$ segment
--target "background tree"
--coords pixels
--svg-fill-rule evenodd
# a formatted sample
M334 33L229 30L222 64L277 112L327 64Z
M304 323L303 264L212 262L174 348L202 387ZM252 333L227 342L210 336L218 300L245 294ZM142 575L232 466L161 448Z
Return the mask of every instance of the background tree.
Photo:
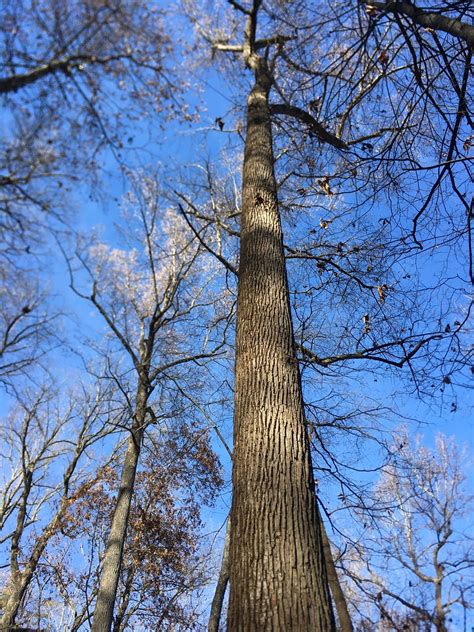
M123 563L119 582L116 613L113 624L113 632L137 626L152 630L166 628L195 629L202 605L193 601L193 594L207 582L206 558L202 558L203 553L200 516L202 503L210 503L221 483L217 462L208 445L208 433L195 424L190 424L188 407L179 417L170 420L149 434L136 480ZM104 552L115 504L114 496L120 479L121 458L116 458L112 464L100 471L95 479L86 483L77 495L63 524L62 534L56 538L57 549L49 561L47 573L69 612L69 628L74 630L91 623L91 605L97 593L99 580L98 563ZM77 553L79 543L83 552L83 565L69 563Z
M43 365L43 358L51 348L62 343L59 329L61 312L50 305L45 291L41 291L38 281L32 281L24 271L0 269L0 381L7 387L12 387L15 376L34 375L37 371L38 365Z
M342 566L356 592L354 604L361 619L375 625L377 617L389 630L424 629L442 632L454 628L451 624L454 618L459 622L473 606L473 594L472 569L474 565L473 543L469 533L473 500L466 487L468 463L465 452L459 450L453 440L439 434L434 449L430 450L422 445L420 436L413 442L405 429L400 429L392 446L393 460L385 469L375 489L377 504L376 514L361 512L360 521L366 526L357 539L357 546L349 550L342 558Z
M157 182L151 177L135 178L134 190L125 201L128 221L127 247L110 249L102 243L77 252L78 260L90 278L90 290L79 290L71 267L71 286L78 295L90 301L105 322L111 343L103 352L106 359L106 377L116 383L124 398L124 427L129 433L119 491L104 559L93 624L93 630L109 630L112 626L115 597L119 579L139 456L148 426L173 415L180 398L180 392L197 390L189 366L211 359L223 350L224 343L218 336L213 342L212 331L207 331L204 325L208 321L212 327L215 298L211 292L206 293L212 281L212 268L208 273L199 242L184 229L183 220L171 209L162 209ZM188 335L192 321L197 323L194 337Z
M52 389L45 387L36 392L24 394L18 401L17 410L2 427L3 457L10 470L5 467L5 477L1 501L1 542L9 559L8 572L2 590L1 616L0 625L4 628L11 628L17 619L23 623L28 622L30 601L29 596L33 587L32 581L37 574L47 546L57 534L78 487L90 473L90 462L87 451L104 436L109 418L108 399L104 391L77 393L64 403Z
M125 146L133 154L138 119L142 133L146 135L144 113L160 112L165 103L175 109L177 90L172 90L166 75L164 57L170 52L168 40L162 29L162 12L132 0L93 1L22 0L14 5L7 1L0 2L0 102L4 124L0 136L0 290L2 301L0 348L3 381L11 385L11 378L21 369L31 375L36 358L46 351L52 317L58 313L46 300L51 284L47 269L53 265L55 246L50 237L74 219L82 195L97 195L108 187L110 161L123 166Z
M1 252L6 256L18 254L22 249L33 250L46 216L63 224L66 218L60 195L69 180L76 187L85 176L91 185L95 174L102 168L101 151L106 146L120 162L124 145L132 146L134 137L131 127L144 112L158 112L171 93L164 67L164 53L170 48L162 27L160 11L133 0L102 0L98 2L75 0L60 2L53 0L23 0L13 6L8 2L1 2L0 92L10 132L2 135L0 191L2 196L0 209L3 227Z

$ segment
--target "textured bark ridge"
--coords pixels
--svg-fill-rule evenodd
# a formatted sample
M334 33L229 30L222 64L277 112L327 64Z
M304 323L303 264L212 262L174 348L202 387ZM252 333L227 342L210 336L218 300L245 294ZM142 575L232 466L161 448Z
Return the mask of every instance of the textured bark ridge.
M325 568L308 441L305 428L301 387L295 351L273 161L271 124L268 97L271 81L266 73L257 71L255 85L248 99L248 115L243 180L243 192L236 345L236 356L232 523L230 553L230 592L228 630L232 632L294 631L329 632L335 629Z

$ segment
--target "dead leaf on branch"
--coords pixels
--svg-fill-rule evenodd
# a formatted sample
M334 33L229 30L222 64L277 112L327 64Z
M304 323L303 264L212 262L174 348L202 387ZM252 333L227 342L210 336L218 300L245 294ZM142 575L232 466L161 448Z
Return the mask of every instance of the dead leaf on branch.
M381 303L384 303L387 295L388 287L386 284L382 284L384 285L377 286L377 290L379 298Z
M369 17L375 17L377 14L377 9L375 6L368 4L366 6L366 12Z
M384 67L387 66L390 60L390 56L387 51L388 50L383 50L379 55L377 59Z
M330 220L320 219L320 227L325 230L327 230L332 222L332 220Z
M474 144L474 135L470 135L464 142L463 145L463 149L467 152L471 146L472 147Z
M329 176L324 176L322 179L318 180L318 183L326 194L329 195L334 195L334 193L331 189L329 183Z
M370 323L370 319L368 314L365 314L363 317L364 329L364 333L369 333L371 329Z

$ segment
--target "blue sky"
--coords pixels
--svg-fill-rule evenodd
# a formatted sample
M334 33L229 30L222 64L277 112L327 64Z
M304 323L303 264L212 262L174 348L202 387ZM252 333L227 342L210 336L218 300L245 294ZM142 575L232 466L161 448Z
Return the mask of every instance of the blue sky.
M134 139L130 149L123 151L131 167L156 168L165 182L184 165L200 163L204 158L218 162L227 145L241 145L235 135L227 131L232 125L233 114L229 114L235 101L235 96L229 88L229 83L213 70L193 71L192 79L200 85L200 96L191 95L191 104L200 110L199 120L190 123L166 122L161 129L153 124L134 130ZM474 447L474 430L472 422L473 390L449 384L438 386L438 397L420 400L408 391L407 384L391 374L386 376L358 372L354 379L331 377L335 389L347 395L350 401L381 402L396 412L383 414L383 424L392 430L402 419L409 419L412 433L422 433L427 445L432 448L437 431L453 436L461 443L469 444L472 454ZM75 212L74 227L86 234L99 226L104 240L114 245L115 235L112 224L120 222L119 201L127 189L127 183L115 167L113 159L106 153L103 158L108 174L101 184L102 193L91 197L86 183L79 185L71 193L70 203ZM41 274L42 282L49 285L54 296L53 302L71 315L62 324L65 337L80 343L83 335L101 336L98 316L91 318L91 307L72 293L67 287L68 279L63 261L52 240L49 254L44 257L45 266ZM79 374L81 364L73 354L67 355L57 351L51 355L51 362L58 365L53 370L65 384L75 373ZM210 531L223 524L229 505L230 494L227 486L217 507L205 511L204 516ZM425 267L421 274L426 279L434 278L440 273L444 252L424 262ZM232 413L230 409L220 410L212 411L229 442L231 437ZM213 443L221 459L228 480L230 473L229 457L215 437ZM322 385L315 379L312 384L306 384L307 400L317 399ZM6 393L0 391L0 409L5 416L11 400ZM366 455L367 466L375 465L381 456L375 453ZM330 492L327 499L328 506L337 504L337 493ZM452 275L466 276L455 260ZM215 122L219 116L228 126L221 132ZM374 210L374 221L385 214L380 206ZM241 94L241 107L245 107L245 95ZM315 225L319 222L319 214L314 214ZM452 313L452 320L458 319L458 314ZM8 119L4 118L3 125L8 125ZM328 379L322 389L327 389ZM290 230L289 221L285 227Z

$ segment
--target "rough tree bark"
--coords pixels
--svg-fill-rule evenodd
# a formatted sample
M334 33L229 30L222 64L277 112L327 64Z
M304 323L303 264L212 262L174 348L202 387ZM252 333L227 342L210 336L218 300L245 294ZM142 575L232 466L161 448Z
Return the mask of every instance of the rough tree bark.
M334 562L329 540L327 536L326 530L323 522L321 520L321 532L323 547L324 557L326 565L330 590L332 595L338 618L338 632L353 632L353 628L345 596L341 587L339 579ZM208 626L208 632L218 632L222 613L222 607L227 586L229 579L229 553L230 531L230 518L227 524L224 547L220 570L212 603Z
M230 548L230 587L228 631L265 631L332 632L335 628L325 566L308 439L305 425L301 385L295 349L273 159L271 121L268 97L272 82L265 61L252 50L259 2L254 2L254 9L248 21L244 54L247 63L255 72L255 83L248 98L247 127L244 161L236 346L232 524Z

